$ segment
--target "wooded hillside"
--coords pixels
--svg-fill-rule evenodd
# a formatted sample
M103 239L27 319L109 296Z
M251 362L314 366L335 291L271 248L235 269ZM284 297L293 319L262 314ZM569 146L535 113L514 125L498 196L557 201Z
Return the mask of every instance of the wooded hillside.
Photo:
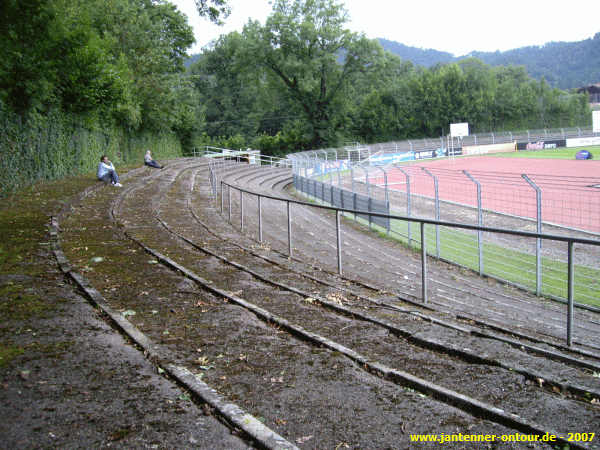
M600 82L600 31L593 38L575 42L551 42L541 46L529 46L501 52L473 52L466 56L479 59L485 63L494 66L506 66L511 65L524 66L528 75L537 80L544 78L550 86L562 89L568 89L580 87ZM378 39L384 49L418 65L429 67L437 64L456 62L467 57L465 56L455 57L449 53L406 46L400 43L383 39Z

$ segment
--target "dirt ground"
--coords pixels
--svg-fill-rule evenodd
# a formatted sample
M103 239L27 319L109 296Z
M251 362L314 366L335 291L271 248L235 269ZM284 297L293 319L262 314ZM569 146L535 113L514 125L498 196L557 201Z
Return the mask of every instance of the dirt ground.
M47 229L51 216L74 200L77 194L96 182L90 176L37 186L3 202L0 212L0 225L2 229L0 291L0 374L0 448L208 448L251 448L250 444L233 434L231 429L213 417L210 411L191 401L189 393L158 373L156 367L99 314L59 270L51 250Z

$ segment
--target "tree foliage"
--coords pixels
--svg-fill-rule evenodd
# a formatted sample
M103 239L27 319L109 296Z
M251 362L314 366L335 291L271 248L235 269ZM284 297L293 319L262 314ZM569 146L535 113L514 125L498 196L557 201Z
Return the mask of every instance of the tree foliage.
M565 89L572 89L600 82L600 33L596 33L594 37L576 42L551 42L541 46L530 46L499 52L472 52L468 56L477 58L487 64L494 66L507 66L512 65L523 66L528 74L539 81L543 78L550 86ZM383 39L378 39L385 49L415 64L427 67L431 67L437 64L445 64L459 62L466 56L454 57L452 54L435 50L410 47L396 42Z
M200 16L204 17L208 17L208 19L214 23L218 24L222 24L224 19L228 17L230 13L230 8L227 3L227 0L195 0L196 7L198 12Z
M342 28L347 19L347 13L341 5L332 0L306 0L302 1L276 0L273 6L273 12L262 27L256 22L248 24L244 30L247 46L247 57L261 65L266 70L268 75L275 78L293 102L300 107L311 128L310 142L316 146L337 140L336 132L343 126L340 122L345 106L344 97L349 86L361 72L368 71L376 58L381 56L381 48L363 36Z
M177 130L190 126L190 117L196 106L181 100L194 95L190 85L181 81L187 49L194 41L193 34L186 18L170 3L160 0L7 0L2 3L3 19L0 34L2 53L0 60L0 99L20 115L42 114L57 108L69 113L80 114L110 123L118 123L130 129Z
M475 57L424 69L383 50L379 43L345 29L346 13L342 6L332 0L277 0L265 25L250 21L242 32L223 36L202 54L191 70L202 108L201 125L203 143L227 142L229 136L245 139L243 146L255 146L271 153L337 145L347 141L379 142L402 139L438 136L449 133L449 123L469 122L471 131L482 132L529 128L568 127L588 123L590 114L584 96L559 90L530 77L522 66L491 67Z
M43 116L57 110L99 127L117 125L130 132L175 132L184 146L211 145L254 146L273 154L300 149L339 145L349 141L373 142L446 135L450 123L467 121L474 132L523 128L564 127L587 124L591 118L584 96L558 90L550 82L533 80L522 66L490 66L475 57L424 68L383 50L379 42L345 29L348 14L337 0L273 0L273 10L264 25L250 20L242 32L221 36L185 71L186 50L194 41L185 17L167 0L4 0L0 5L3 19L0 23L0 106L24 117ZM227 0L197 0L199 13L216 22L228 15Z

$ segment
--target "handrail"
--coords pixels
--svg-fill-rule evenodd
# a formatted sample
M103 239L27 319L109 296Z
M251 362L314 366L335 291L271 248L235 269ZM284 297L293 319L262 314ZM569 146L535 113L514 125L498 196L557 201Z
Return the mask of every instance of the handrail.
M529 142L534 142L540 140L561 140L573 137L595 137L600 136L596 131L595 133L590 125L585 127L581 127L549 129L508 131L473 134L463 138L463 145L479 145L487 143L502 143L511 142L519 140L526 140ZM390 153L407 150L413 151L420 150L434 150L440 146L440 142L435 138L422 138L417 139L398 141L391 141L383 143L365 144L359 144L362 148L367 149L376 145L378 146L379 152ZM289 155L292 158L307 152L313 152L316 150L307 150L302 152L293 153ZM355 152L359 147L348 149Z
M342 242L340 238L340 213L368 215L385 218L392 220L400 220L419 224L421 235L421 273L422 299L423 303L427 303L427 282L426 245L424 245L424 228L426 224L431 225L448 227L481 232L496 233L542 240L548 240L564 242L568 243L567 250L567 279L568 285L567 290L568 294L567 303L567 345L571 347L572 341L574 298L574 261L573 254L574 244L582 244L600 247L600 240L596 240L584 238L555 235L537 232L512 230L431 219L380 213L362 210L317 204L256 192L220 179L221 213L224 212L223 197L224 187L227 187L229 201L228 205L229 219L231 223L231 189L239 190L242 201L244 193L256 196L259 200L259 234L262 241L262 222L261 199L267 199L285 202L287 206L288 254L292 256L291 204L335 212L336 220L336 246L338 273L342 275L342 254L341 250ZM217 193L214 189L215 200Z
M268 195L263 193L258 193L221 180L221 183L225 185L252 195L256 195L273 200L282 201L289 201L299 205L350 213L354 214L369 215L397 220L416 222L433 225L444 226L477 231L499 233L531 238L535 238L600 246L600 240L573 237L533 232L513 230L483 226L471 225L458 222L451 222L433 219L410 217L406 216L386 214L362 210L358 210L318 204Z

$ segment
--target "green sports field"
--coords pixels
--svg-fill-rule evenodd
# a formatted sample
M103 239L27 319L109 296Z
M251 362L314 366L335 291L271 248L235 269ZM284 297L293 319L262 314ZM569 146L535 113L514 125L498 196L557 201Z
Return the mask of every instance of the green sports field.
M499 153L490 156L500 157L519 158L531 158L554 159L574 159L577 152L584 149L590 151L596 159L600 159L600 146L591 146L589 147L565 148L538 150L528 150L505 153Z

